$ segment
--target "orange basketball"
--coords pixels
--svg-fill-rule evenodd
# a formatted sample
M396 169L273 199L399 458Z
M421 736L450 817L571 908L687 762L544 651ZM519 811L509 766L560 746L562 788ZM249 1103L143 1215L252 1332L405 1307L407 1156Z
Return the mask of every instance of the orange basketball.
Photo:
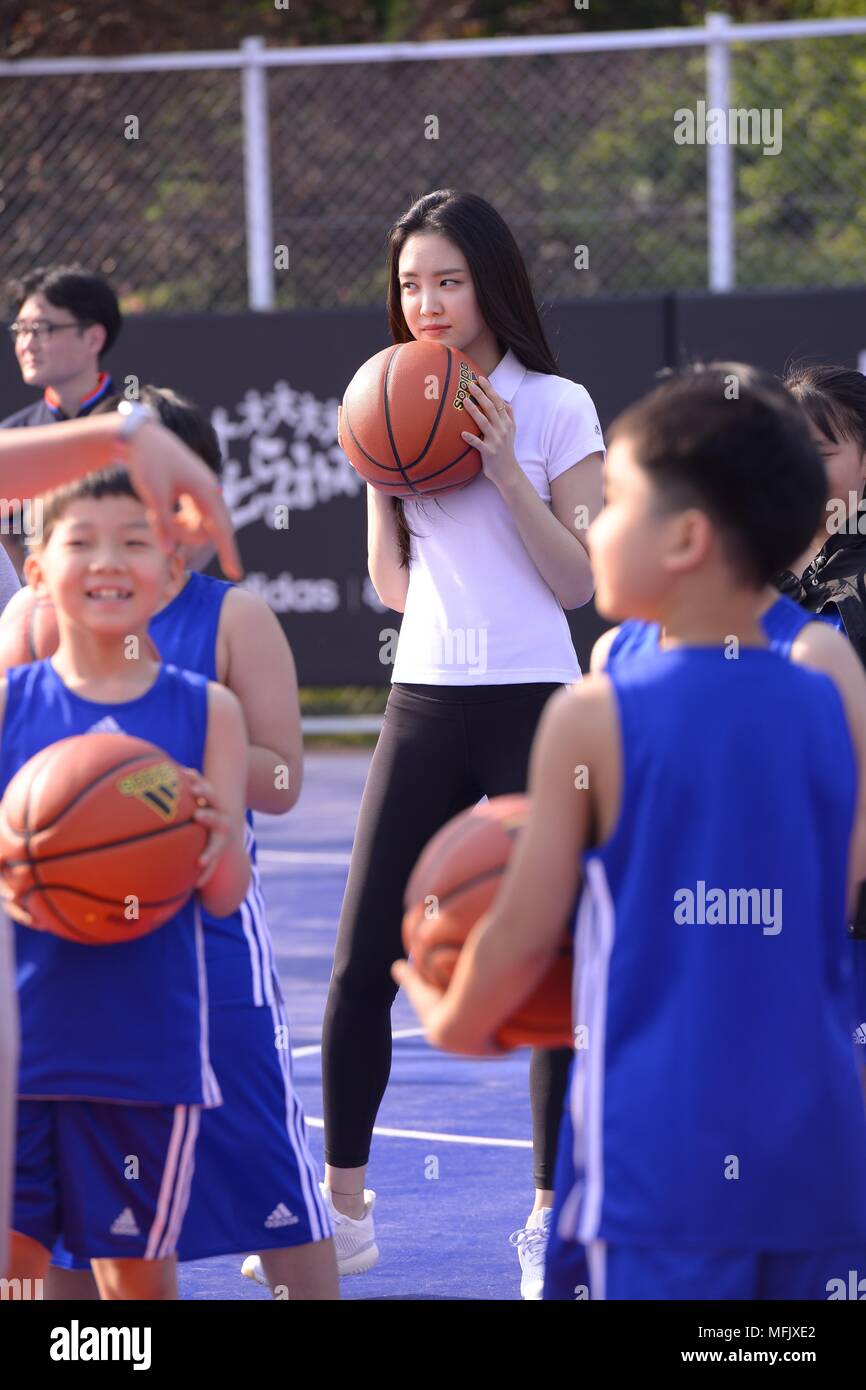
M51 599L38 596L34 590L25 587L15 595L0 620L0 674L13 667L31 663L53 655L59 644L59 633L54 605ZM153 641L147 636L143 648L153 660L159 660L159 654Z
M159 748L145 740L118 733L90 733L60 740L37 753L12 778L0 803L0 873L7 911L18 920L81 944L105 945L134 940L161 926L187 902L198 874L197 861L208 839L205 829L193 818L196 802L189 788L188 773Z
M479 429L463 405L470 383L478 379L477 369L468 356L442 343L414 341L391 346L365 362L348 385L338 415L338 442L352 464L365 480L392 497L407 498L446 492L466 485L482 471L479 451L460 437L462 430L479 436Z
M457 815L436 833L423 851L409 879L404 899L403 944L423 979L442 988L446 988L468 934L493 903L516 840L529 815L529 799L524 795L499 796ZM498 1045L508 1049L527 1045L551 1048L572 1046L571 998L573 957L571 936L565 923L558 953L546 976L496 1035Z

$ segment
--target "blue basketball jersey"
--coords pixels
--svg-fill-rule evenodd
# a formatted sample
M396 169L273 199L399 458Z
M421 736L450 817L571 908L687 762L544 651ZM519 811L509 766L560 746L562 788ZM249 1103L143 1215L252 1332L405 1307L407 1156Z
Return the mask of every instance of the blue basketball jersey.
M571 1092L576 1183L565 1204L559 1233L570 1238L681 1248L806 1250L866 1239L866 1120L851 1036L852 976L845 926L848 851L856 803L856 760L840 695L829 677L792 664L772 650L746 647L731 661L720 647L645 651L637 661L615 661L608 669L618 708L622 754L622 810L609 841L584 855L584 885L576 920L574 1017L579 1033Z
M21 1021L20 1096L42 1098L71 1097L139 1103L216 1105L222 1100L210 1065L207 1043L207 999L203 935L198 900L194 895L172 919L149 935L127 943L101 947L84 946L16 923L17 982ZM161 665L155 684L142 696L113 705L85 699L66 687L48 659L7 671L7 700L0 744L0 795L16 772L36 753L57 740L90 732L123 732L155 743L180 764L202 769L207 730L207 682L203 677Z
M209 994L211 1005L272 1005L275 1001L275 968L271 938L267 926L261 880L257 866L252 814L247 810L244 844L251 864L250 887L238 910L226 918L217 918L202 909ZM216 648L222 603L232 583L191 571L182 590L150 620L149 633L164 660L217 681Z
M816 615L809 612L785 596L781 594L761 617L760 622L772 650L789 657L792 644L805 626L820 619ZM607 655L606 669L610 669L616 664L623 660L645 652L653 652L659 647L660 627L658 623L630 619L623 622L612 642Z

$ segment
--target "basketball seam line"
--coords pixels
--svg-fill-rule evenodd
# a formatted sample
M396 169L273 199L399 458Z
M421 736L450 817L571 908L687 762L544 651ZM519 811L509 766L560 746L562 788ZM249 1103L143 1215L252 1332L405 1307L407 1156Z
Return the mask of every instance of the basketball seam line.
M428 435L427 441L420 453L412 462L406 465L407 468L415 467L424 457L429 450L435 437L447 396L452 369L452 350L446 346L446 372L444 385L440 397L437 411ZM396 352L389 361L385 379L385 392L384 401L386 424L388 428L389 437L393 437L390 426L391 414L387 388L392 364L396 356ZM400 466L397 452L392 440L392 448Z
M143 840L147 840L186 826L198 824L192 815L185 820L172 825L164 825L149 832L145 832L113 841L103 842L97 845L84 845L54 854L40 855L35 858L28 853L26 858L18 859L3 859L6 867L35 866L53 863L76 856L81 856L134 844ZM27 841L28 852L30 839L52 827L46 826L32 832Z
M386 465L369 453L358 439L346 408L346 421L349 433L356 448L370 464L382 470L399 472L403 483L419 496L425 495L408 475L407 470L415 467L424 457L431 447L446 400L451 373L452 351L446 344L447 361L445 384L441 394L437 413L425 445L417 457L410 463L404 465L400 459L391 426L391 416L388 395L388 385L393 362L396 356L398 344L389 359L385 375L383 399L386 426L397 468ZM454 467L470 453L472 446L468 445L461 453L439 469L416 480L425 483ZM391 482L383 481L377 485L383 488L396 488L402 486L400 481Z
M60 883L34 885L25 891L21 899L24 903L33 893L40 892L60 891L107 905L116 905L119 900L109 897L102 896L88 889L79 888L70 884ZM155 909L167 906L176 902L183 905L194 890L189 890L183 893L174 894L167 899L153 900L148 899L143 902L139 897L139 906L143 906L148 909Z
M32 791L32 780L29 789L25 807L25 827L17 833L22 834L28 843L30 837L52 827L64 815L83 797L105 780L140 759L153 756L142 752L135 755L113 766L100 774L83 789L74 795L72 799L57 811L53 819L41 826L37 830L31 831L29 827L30 800ZM164 760L174 761L165 754ZM56 744L48 746L56 748Z

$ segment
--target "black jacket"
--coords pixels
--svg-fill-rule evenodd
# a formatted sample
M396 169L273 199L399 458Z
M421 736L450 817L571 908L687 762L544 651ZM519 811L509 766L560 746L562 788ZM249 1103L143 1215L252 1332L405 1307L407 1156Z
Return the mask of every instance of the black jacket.
M866 669L866 505L861 505L857 518L858 534L838 534L831 536L799 580L791 571L784 571L774 582L781 592L811 612L828 616L838 612L846 634ZM861 888L857 911L851 929L854 936L866 940L866 883Z
M862 664L866 667L866 507L861 506L857 520L864 534L837 534L831 537L806 569L801 580L788 570L776 577L775 584L781 592L813 613L833 614L834 609L838 611L846 634L857 652Z
M64 421L70 418L59 407L49 404L44 393L40 399L0 421L0 429L32 427ZM100 373L102 380L79 409L74 418L82 418L90 414L100 403L114 392L115 388L110 374Z

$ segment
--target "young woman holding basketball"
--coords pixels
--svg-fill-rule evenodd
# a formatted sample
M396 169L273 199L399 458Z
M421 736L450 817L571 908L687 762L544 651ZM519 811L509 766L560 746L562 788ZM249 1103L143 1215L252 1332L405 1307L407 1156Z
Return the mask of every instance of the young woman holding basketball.
M483 472L467 486L440 499L401 502L368 486L368 567L380 600L404 614L387 708L363 795L341 916L323 1034L326 1197L332 1212L341 1273L363 1273L378 1260L372 1216L375 1194L364 1188L370 1141L391 1063L390 1009L396 992L389 965L399 955L403 892L410 873L427 840L453 815L487 796L526 791L529 750L543 706L556 688L581 678L564 611L589 602L593 589L585 532L602 503L603 442L595 408L584 388L560 376L538 314L524 260L508 227L491 205L476 195L441 189L416 201L389 233L388 310L393 341L436 340L467 353L483 375L464 406L482 433L463 437L479 450ZM530 1074L536 1201L524 1230L516 1234L524 1297L539 1299L557 1139L571 1051L533 1052Z

